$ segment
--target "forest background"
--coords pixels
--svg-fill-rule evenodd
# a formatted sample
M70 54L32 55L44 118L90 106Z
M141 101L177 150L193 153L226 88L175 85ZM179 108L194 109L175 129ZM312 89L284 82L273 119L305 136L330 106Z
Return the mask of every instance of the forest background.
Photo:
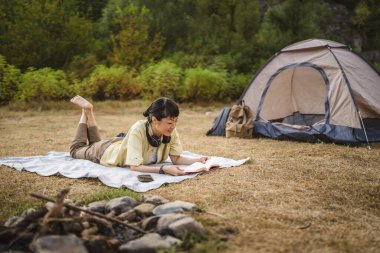
M301 40L313 38L329 39L350 45L352 49L380 69L380 0L332 0L326 1L298 0L141 0L0 0L0 104L63 100L77 94L96 100L125 100L137 98L149 99L159 96L169 96L179 101L230 100L237 99L257 70L274 54L287 45Z

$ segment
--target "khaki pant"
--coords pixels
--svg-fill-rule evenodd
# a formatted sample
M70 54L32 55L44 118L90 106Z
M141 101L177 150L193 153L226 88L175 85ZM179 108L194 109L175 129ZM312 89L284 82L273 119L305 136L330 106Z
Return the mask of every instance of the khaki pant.
M96 163L99 163L102 156L104 152L110 145L116 141L120 140L120 138L115 137L109 140L101 140L99 132L97 126L89 127L84 123L80 123L77 128L76 133L74 139L71 144L70 149L70 154L73 158L80 159L84 159L89 160Z

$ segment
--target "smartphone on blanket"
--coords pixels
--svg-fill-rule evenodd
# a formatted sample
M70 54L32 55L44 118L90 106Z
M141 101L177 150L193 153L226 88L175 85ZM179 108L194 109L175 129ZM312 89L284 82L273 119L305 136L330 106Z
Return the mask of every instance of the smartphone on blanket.
M152 176L148 174L141 174L143 175L138 175L137 177L140 182L152 182L153 180Z

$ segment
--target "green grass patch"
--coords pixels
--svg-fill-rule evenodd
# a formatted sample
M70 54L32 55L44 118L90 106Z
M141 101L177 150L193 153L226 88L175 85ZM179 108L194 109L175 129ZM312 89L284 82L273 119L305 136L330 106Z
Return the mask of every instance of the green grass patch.
M104 200L110 200L115 198L128 196L133 198L136 199L138 198L138 194L130 190L121 188L111 188L113 189L109 189L101 190L90 195L79 197L73 199L77 202L81 202L85 204L88 204L92 202Z
M192 253L204 253L221 252L228 247L228 243L221 240L219 238L215 233L208 232L204 235L190 234L185 235L182 239L181 245L177 245L173 247L168 250L159 251L159 253L185 253L183 252Z
M19 216L26 210L30 208L34 208L36 209L43 206L42 202L38 201L14 201L12 202L8 202L8 204L6 205L2 205L0 208L0 219L1 223L3 223L9 218L13 216Z

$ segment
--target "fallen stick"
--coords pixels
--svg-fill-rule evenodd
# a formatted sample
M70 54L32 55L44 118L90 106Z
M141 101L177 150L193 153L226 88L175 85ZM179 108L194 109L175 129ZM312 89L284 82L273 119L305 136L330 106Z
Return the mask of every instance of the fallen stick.
M147 232L139 228L114 218L106 216L102 214L95 212L67 203L62 205L66 206L64 207L77 211L81 211L98 217L114 222L118 224L129 228L141 233L146 234ZM46 197L36 194L32 193L30 195L35 198L49 202L55 203L55 201Z
M225 216L221 214L214 212L206 211L202 211L208 214L218 216L224 218L225 218Z

